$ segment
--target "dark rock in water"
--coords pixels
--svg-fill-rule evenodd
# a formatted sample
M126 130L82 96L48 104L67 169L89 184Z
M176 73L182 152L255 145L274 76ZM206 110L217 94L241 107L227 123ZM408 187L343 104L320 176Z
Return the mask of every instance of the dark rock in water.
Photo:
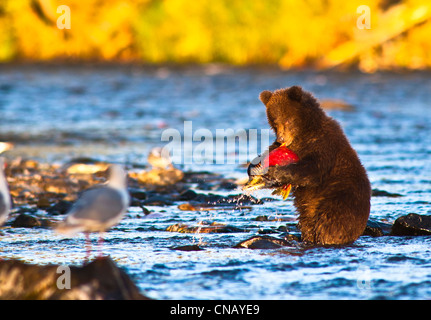
M238 205L240 206L245 205L249 205L260 204L264 203L260 200L251 196L243 194L230 195L226 196L217 195L211 193L207 194L198 194L193 200L197 202L203 203L220 206L227 205L227 206Z
M413 213L398 218L394 223L391 231L391 235L396 236L412 236L431 235L431 216L427 215L421 215Z
M259 249L273 249L280 248L285 246L289 246L290 244L289 242L285 240L267 236L255 236L251 238L241 242L234 246L234 248L238 248Z
M226 201L229 202L237 203L239 205L246 205L263 204L263 201L249 195L243 194L240 194L236 195L230 195L228 196Z
M194 226L190 226L180 223L171 225L165 230L170 232L191 233L231 233L248 232L248 230L239 228L238 227L221 224L213 223L210 225Z
M207 171L195 171L191 172L184 172L184 181L188 183L205 183L215 181L222 179L222 176L218 174Z
M0 299L15 300L21 300L25 299L32 300L142 300L149 299L141 294L137 287L123 270L117 267L113 260L108 257L103 257L81 267L75 266L49 265L37 265L27 264L18 260L6 260L0 261Z
M178 196L177 200L182 201L188 201L192 200L196 198L197 194L196 192L190 189L184 191Z
M161 196L153 196L149 198L148 199L141 202L141 205L152 206L168 206L173 204L174 203L165 197Z
M366 227L362 235L376 237L378 237L390 234L392 226L391 224L375 221L369 220L367 223Z
M15 213L20 214L24 213L27 214L38 214L36 213L40 210L35 207L28 207L24 206L26 207L18 207L15 212Z
M66 165L79 163L86 164L92 164L101 163L102 161L100 160L88 157L78 157L71 159Z
M26 228L39 227L41 226L41 222L35 217L28 215L24 213L22 213L13 221L11 226L15 228L20 228L18 227Z
M178 210L179 209L183 211L200 211L204 208L200 207L197 207L189 203L183 203L185 204L181 204L178 206Z
M209 204L205 202L204 203L196 202L192 201L191 203L184 203L179 205L178 208L183 211L200 211L221 210L244 210L242 209L252 210L252 206L242 206L231 204L233 205L227 204Z
M190 203L178 205L181 210L195 211L208 210L212 208L241 209L251 209L251 207L247 207L247 205L262 204L263 202L251 196L243 194L239 194L224 196L214 194L210 193L209 194L197 193L194 191L189 189L181 193L177 198L178 201L188 201Z
M299 232L295 233L290 233L290 232L288 233L284 233L284 239L287 241L291 241L300 242L301 240L301 234Z
M91 174L104 173L108 169L109 165L108 163L90 158L83 157L79 158L72 159L68 164L63 165L60 171L65 172L69 174Z
M196 172L185 172L183 182L197 184L197 188L201 190L234 190L238 188L238 185L236 184L234 179L225 178L219 174L206 171L200 171ZM185 200L190 200L189 198Z
M137 207L141 206L141 201L137 199L132 197L130 200L130 206Z
M377 189L372 189L372 196L377 197L402 197L402 195L400 194L394 193L390 193L386 191Z
M173 250L186 251L201 251L205 249L203 249L197 245L185 245L183 246L172 247L169 249Z
M201 190L234 190L238 188L238 185L232 181L225 179L223 179L219 181L207 182L200 182L197 187L197 188Z
M37 220L41 221L40 222L40 226L43 228L54 228L58 225L59 221L54 221L49 219L41 218Z
M270 229L260 229L259 231L258 229L258 234L262 234L261 235L265 234L269 234L278 233L276 230Z
M44 209L48 208L52 205L51 204L48 198L47 198L43 196L39 198L36 204L37 208Z
M279 221L296 222L297 220L297 218L295 217L279 215L268 216L266 215L261 215L263 216L258 216L252 220L259 221Z
M213 184L205 182L202 182L197 185L197 189L201 190L208 191L213 189Z
M73 204L73 201L61 200L57 202L57 203L46 209L44 210L48 213L52 215L61 215L65 214L69 211Z
M234 190L238 188L238 186L235 182L225 179L217 186L215 190Z
M133 188L129 188L128 191L131 197L131 200L130 205L132 206L136 206L140 207L141 206L141 202L147 200L148 196L147 192L146 192L141 189Z
M131 196L131 197L135 198L139 200L143 200L147 199L147 193L141 189L129 188L128 190Z

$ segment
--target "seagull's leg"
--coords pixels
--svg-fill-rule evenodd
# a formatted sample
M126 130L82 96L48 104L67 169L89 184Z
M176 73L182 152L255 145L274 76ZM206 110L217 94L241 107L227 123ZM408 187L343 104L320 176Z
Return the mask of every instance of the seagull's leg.
M85 232L86 240L86 254L85 261L86 263L90 261L91 247L91 243L90 234L89 232Z
M99 233L98 248L98 258L102 258L103 257L102 248L104 240L103 236L103 232L101 232Z

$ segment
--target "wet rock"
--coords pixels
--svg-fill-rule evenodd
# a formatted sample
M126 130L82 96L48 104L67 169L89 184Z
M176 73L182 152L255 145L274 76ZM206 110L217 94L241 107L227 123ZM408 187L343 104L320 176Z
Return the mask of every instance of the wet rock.
M60 176L44 176L42 181L38 185L46 192L53 194L62 194L64 195L81 191L89 187L90 186L91 176L88 176L83 179L74 179L71 177L67 177L59 175Z
M172 247L169 249L173 250L184 251L200 251L205 250L197 245L185 245L183 246Z
M61 200L45 210L46 212L52 215L62 215L67 213L71 208L74 202L65 200Z
M283 233L283 238L287 241L291 241L300 242L301 240L301 236L300 232L292 233L290 233L291 231L289 230L289 233Z
M42 197L39 198L36 204L37 208L41 209L45 209L50 207L51 205L50 200L47 198L42 196Z
M142 171L138 173L137 178L139 182L145 185L150 186L166 186L178 183L184 178L184 174L181 170L174 168L168 169L153 169L149 171Z
M28 207L24 206L26 207L19 207L15 210L15 214L19 215L20 214L37 214L39 210L35 207Z
M249 206L241 206L231 205L221 204L223 205L218 204L198 203L186 203L184 204L180 204L177 208L183 211L201 211L218 210L222 209L227 210L239 210L246 209L250 210L253 208Z
M194 191L190 189L184 190L186 191L181 192L177 199L177 200L182 201L189 201L195 199L197 197L197 193Z
M29 228L38 227L42 226L42 225L38 218L32 216L24 213L21 213L20 215L16 217L11 226L15 228Z
M258 234L264 235L265 234L270 234L279 233L276 230L272 229L259 229L258 232Z
M187 203L183 204L180 204L177 208L183 211L199 211L199 208L197 208L191 204Z
M392 226L391 224L376 221L370 220L367 223L366 227L362 235L367 236L378 237L390 234Z
M140 203L141 205L152 206L168 206L173 204L174 203L167 198L163 196L152 196L145 200Z
M258 216L254 219L252 220L259 221L278 221L276 222L284 221L293 222L297 221L297 218L289 216L280 216L282 215L270 216L264 215L262 216Z
M148 197L148 196L147 192L146 192L141 189L129 188L128 191L130 195L131 198L130 205L133 206L141 207L142 205L141 203L142 201L147 199Z
M214 191L223 190L234 190L238 188L238 186L233 179L218 179L217 180L201 182L198 183L197 188L201 190L216 190Z
M214 173L207 171L194 171L192 172L185 172L184 174L184 178L183 180L188 183L195 183L200 184L212 182L217 181L219 181L223 177L219 174Z
M128 190L131 197L132 197L139 200L143 200L147 199L147 193L141 189L129 188Z
M209 191L213 189L213 184L205 182L201 183L200 182L197 186L197 189L207 191Z
M230 206L234 205L235 206L251 205L258 204L262 204L262 201L253 197L249 195L241 194L230 195L226 196L216 195L211 193L207 194L198 194L192 199L196 203L207 204L217 206L224 206L222 205Z
M63 199L71 201L76 200L77 194L93 185L106 181L106 176L100 177L96 174L71 174L61 171L58 165L42 163L27 160L17 159L10 164L7 170L7 174L10 192L17 206L28 204L35 205L39 208L44 209L50 208L51 204Z
M210 193L209 194L197 193L195 191L188 189L179 194L176 200L181 201L188 201L190 203L178 205L179 209L183 210L192 211L211 210L219 208L230 209L251 209L251 207L247 207L247 205L262 204L263 202L251 196L242 194L238 194L225 196L218 195Z
M224 179L216 186L215 190L234 190L238 188L238 185L232 180L228 179Z
M39 218L40 224L40 226L43 228L48 228L52 229L56 227L59 222L57 221L53 221L49 219L41 218L40 220Z
M248 232L248 230L232 226L222 224L214 223L208 225L190 226L180 223L167 227L166 231L172 232L187 233L231 233Z
M235 195L229 195L226 200L226 202L235 203L236 203L239 205L248 205L263 204L263 201L252 196L244 194L239 194Z
M6 260L0 261L0 299L15 300L31 299L34 300L143 300L148 298L141 294L137 287L123 270L117 267L114 261L108 257L97 259L96 260L81 267L75 266L45 265L42 266L38 265L27 264L18 260Z
M109 165L108 163L89 158L75 158L61 168L61 172L62 171L68 174L93 174L99 172L108 170Z
M238 248L259 249L275 249L290 245L290 244L287 240L266 236L255 236L251 238L241 242L234 246L234 248Z
M402 197L402 195L400 194L394 193L390 193L386 191L377 189L372 189L372 196L377 197Z
M400 217L395 221L392 227L391 235L396 236L412 236L431 235L431 215L422 215L411 213L410 214Z
M141 201L138 200L132 197L130 200L130 206L134 207L138 207L141 206Z
M166 228L166 231L171 232L189 233L191 233L190 228L190 227L184 224L179 223L177 224L171 225Z

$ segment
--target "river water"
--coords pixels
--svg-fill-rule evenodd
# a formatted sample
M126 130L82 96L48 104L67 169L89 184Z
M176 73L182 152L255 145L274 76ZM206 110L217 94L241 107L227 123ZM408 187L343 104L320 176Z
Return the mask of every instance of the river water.
M431 214L431 74L423 72L362 74L355 72L286 72L273 68L236 68L217 65L194 67L84 66L20 66L6 65L0 67L0 140L14 141L16 148L4 155L9 159L21 156L48 162L62 164L79 155L123 164L146 165L148 152L152 147L166 145L161 140L162 133L171 128L181 133L183 155L186 151L185 121L192 125L193 133L200 129L217 139L217 129L255 131L259 134L245 143L227 144L226 149L217 148L215 157L200 156L178 159L176 166L185 170L215 172L229 178L240 179L246 177L246 170L242 164L251 159L274 138L271 132L269 140L264 129L268 129L264 107L258 99L259 92L299 84L320 99L340 99L354 106L354 111L334 110L327 112L340 122L367 170L373 188L402 195L398 197L372 197L371 220L392 223L399 217L408 213ZM260 233L269 232L272 237L287 224L293 225L296 217L291 199L284 201L276 199L244 210L224 209L201 211L181 211L177 204L165 206L147 206L153 212L145 217L140 207L131 207L122 222L105 234L104 251L131 275L144 294L157 299L431 299L431 237L362 236L352 245L334 248L302 248L299 244L279 249L236 249L233 245ZM34 263L81 264L85 254L83 234L69 239L45 228L13 228L6 226L1 231L1 253L4 258L15 258ZM243 228L245 232L223 233L181 233L164 231L168 226L178 223L193 225L215 222ZM197 244L204 250L185 252L170 249L177 246ZM221 191L201 190L197 185L194 189L198 193L239 194L240 190ZM270 221L255 221L261 215L281 218ZM271 195L263 190L254 195L260 199ZM258 150L248 148L251 142L258 146ZM200 144L200 139L192 143L193 147Z

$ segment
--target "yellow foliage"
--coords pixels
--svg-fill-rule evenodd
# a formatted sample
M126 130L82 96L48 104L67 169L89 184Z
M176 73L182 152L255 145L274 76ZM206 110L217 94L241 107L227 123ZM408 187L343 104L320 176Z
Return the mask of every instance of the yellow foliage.
M137 61L148 63L196 63L223 62L239 65L252 64L277 64L286 69L308 66L323 67L357 64L362 71L371 72L381 69L405 68L422 69L431 67L431 44L428 40L431 29L431 7L426 0L405 0L388 8L374 0L209 0L190 1L182 0L138 0L134 1L118 0L1 0L0 10L0 61L9 61L15 59L38 61L58 59L62 60ZM359 16L356 9L361 5L368 5L371 12L371 29L358 29L356 24ZM71 29L61 29L57 28L57 20L61 14L56 11L59 5L69 5L71 14Z

